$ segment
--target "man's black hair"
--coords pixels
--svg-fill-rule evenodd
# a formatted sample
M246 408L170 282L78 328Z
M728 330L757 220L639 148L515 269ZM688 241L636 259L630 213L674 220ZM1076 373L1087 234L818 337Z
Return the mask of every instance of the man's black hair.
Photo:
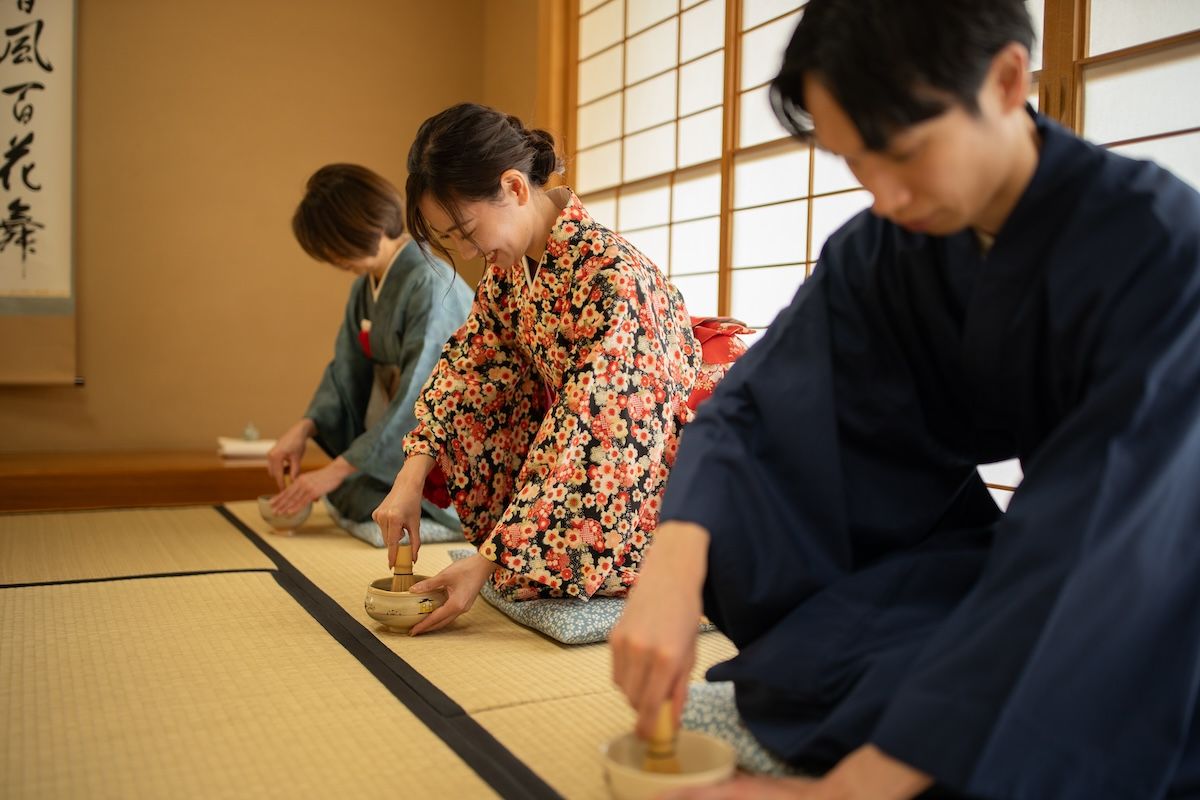
M895 132L938 115L956 103L972 113L978 112L977 94L994 56L1011 41L1031 48L1035 33L1023 0L810 0L788 46L781 70L770 86L771 101L778 119L794 136L807 141L813 131L804 96L804 76L812 72L849 116L869 150L882 150Z

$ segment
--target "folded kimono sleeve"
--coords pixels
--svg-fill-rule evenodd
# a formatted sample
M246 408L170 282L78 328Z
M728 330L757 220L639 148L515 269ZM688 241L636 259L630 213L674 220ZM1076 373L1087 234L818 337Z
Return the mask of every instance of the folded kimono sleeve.
M414 425L403 439L402 445L406 457L421 454L438 459L454 434L456 416L459 428L472 418L487 420L513 401L512 391L529 368L514 339L512 306L506 299L506 283L494 266L484 275L466 320L446 341L430 375L418 393L413 404Z
M346 307L343 321L336 338L333 358L328 365L304 415L313 421L317 430L314 440L333 458L341 455L346 443L352 441L363 433L365 416L374 377L373 365L358 345L358 321L355 314L355 300L361 284L356 283Z
M445 301L447 287L431 279L430 272L420 271L413 274L403 288L404 306L402 329L394 332L400 342L399 360L396 365L400 372L396 390L383 417L356 438L344 454L345 459L359 470L390 485L403 464L404 458L403 439L416 425L415 407L422 387L437 363L446 341L454 333L463 318Z

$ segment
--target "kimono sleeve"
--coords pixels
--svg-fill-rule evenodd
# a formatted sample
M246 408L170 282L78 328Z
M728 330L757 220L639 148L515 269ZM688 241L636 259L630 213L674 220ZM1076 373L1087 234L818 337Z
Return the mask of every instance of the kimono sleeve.
M343 455L356 468L385 483L392 483L404 460L403 437L417 425L414 410L421 387L432 372L446 341L462 322L461 304L447 293L447 286L435 280L429 270L415 271L402 288L404 308L399 318L400 328L393 333L399 338L399 358L396 364L400 371L398 386L384 416L354 440Z
M1200 240L1195 215L1181 232L1143 224L1128 239L1156 241L1128 272L1137 279L1111 290L1112 309L1098 335L1081 399L1024 466L1026 475L996 531L995 542L978 584L927 643L880 720L871 740L891 755L929 773L955 790L991 797L1163 797L1191 736L1200 684L1200 538L1200 502L1194 487L1200 466ZM1078 255L1091 267L1116 249L1094 247Z
M403 449L406 456L421 454L438 459L455 430L454 418L476 417L488 419L511 401L511 392L529 367L514 341L513 312L505 279L494 265L484 274L466 320L445 342L435 366L417 396L413 408L415 424L403 439Z
M316 442L332 457L340 456L345 445L361 434L374 376L372 364L362 351L358 343L357 299L364 285L361 279L355 283L346 306L343 322L336 338L333 358L328 365L304 415L315 423L317 429Z

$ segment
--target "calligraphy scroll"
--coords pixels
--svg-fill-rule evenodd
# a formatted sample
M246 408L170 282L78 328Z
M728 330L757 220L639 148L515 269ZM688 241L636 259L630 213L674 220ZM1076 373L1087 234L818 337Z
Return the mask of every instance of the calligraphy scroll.
M76 382L76 337L73 256L73 171L75 0L0 0L0 384L40 384Z

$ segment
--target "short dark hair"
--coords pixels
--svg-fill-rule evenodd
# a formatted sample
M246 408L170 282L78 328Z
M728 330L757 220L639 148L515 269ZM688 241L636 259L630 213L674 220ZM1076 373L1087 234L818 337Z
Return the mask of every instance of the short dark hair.
M431 245L449 259L442 244L431 232L419 209L419 201L427 194L444 208L456 224L461 222L456 205L461 202L493 199L500 193L500 177L506 170L515 169L525 174L533 185L543 188L553 174L562 172L563 164L556 151L553 136L544 130L526 128L519 118L479 104L463 103L451 107L428 119L420 127L408 154L406 191L408 228L418 243Z
M333 264L339 261L370 257L377 253L382 235L397 239L405 230L404 204L398 191L391 183L366 167L353 164L337 163L323 166L309 178L304 196L293 215L292 226L295 237L305 252L317 260Z
M810 0L786 50L783 65L770 87L771 103L779 120L795 137L807 140L812 135L812 122L804 99L804 79L809 73L818 79L847 113L869 150L883 150L894 133L940 114L956 102L973 114L978 112L977 95L994 56L1011 41L1030 49L1035 34L1023 0Z

